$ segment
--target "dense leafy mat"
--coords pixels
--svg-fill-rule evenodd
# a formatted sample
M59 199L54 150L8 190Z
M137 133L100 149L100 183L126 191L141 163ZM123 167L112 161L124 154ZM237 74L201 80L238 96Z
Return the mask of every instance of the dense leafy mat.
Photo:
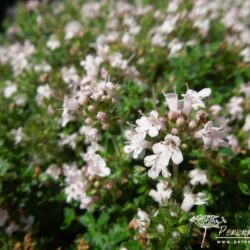
M192 223L194 216L207 214L223 216L230 228L249 229L250 123L250 0L237 0L111 1L107 0L86 2L79 0L66 0L40 3L33 1L17 5L12 19L6 20L5 31L0 37L0 239L1 249L121 249L195 249L200 247L204 230ZM214 249L248 249L246 244L218 245L215 238L218 231L210 229L203 241L203 247Z

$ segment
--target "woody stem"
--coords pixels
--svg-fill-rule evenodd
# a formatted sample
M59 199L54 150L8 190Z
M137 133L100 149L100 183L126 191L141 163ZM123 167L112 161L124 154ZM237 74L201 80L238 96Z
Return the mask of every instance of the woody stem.
M173 175L174 185L177 186L178 182L178 166L174 164L173 165Z

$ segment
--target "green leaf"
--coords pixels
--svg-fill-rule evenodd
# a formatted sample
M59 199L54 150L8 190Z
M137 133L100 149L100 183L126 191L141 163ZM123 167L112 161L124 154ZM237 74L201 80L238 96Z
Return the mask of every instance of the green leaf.
M187 225L184 225L177 227L177 230L182 234L187 234L189 230L189 226Z
M110 217L108 213L104 212L103 211L99 218L97 222L98 226L100 226L100 227L105 225L106 223L107 225L107 221L108 222Z
M248 181L248 183L242 182L240 182L239 185L240 190L245 194L248 195L250 195L250 186Z
M64 228L68 228L72 223L75 219L76 217L75 210L72 208L65 208L64 211L64 222L62 227Z

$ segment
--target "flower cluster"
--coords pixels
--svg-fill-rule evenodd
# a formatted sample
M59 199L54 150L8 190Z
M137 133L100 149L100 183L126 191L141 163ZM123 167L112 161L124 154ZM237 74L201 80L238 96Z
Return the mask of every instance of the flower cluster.
M0 226L4 233L0 235L0 242L8 242L7 248L18 249L24 247L14 243L26 232L31 233L38 249L75 249L75 243L79 248L132 250L145 249L172 249L195 248L197 243L194 239L200 231L193 232L188 222L192 216L207 212L207 205L214 213L230 215L238 223L238 218L247 218L249 189L250 111L250 33L249 26L250 0L207 0L135 1L121 0L117 1L103 0L98 1L78 0L46 1L31 0L20 3L12 12L15 16L3 25L4 30L0 37ZM238 212L231 209L235 202L240 203ZM211 249L217 247L211 242ZM238 198L232 199L232 193Z

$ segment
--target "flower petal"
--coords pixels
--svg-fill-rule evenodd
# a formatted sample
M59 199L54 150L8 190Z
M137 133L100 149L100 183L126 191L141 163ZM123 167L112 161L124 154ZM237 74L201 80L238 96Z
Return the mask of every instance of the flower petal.
M202 98L208 97L211 93L211 89L209 88L205 88L200 91L199 92L199 96Z
M178 149L174 149L172 153L172 159L174 163L178 165L183 161L183 157L182 152Z
M156 137L159 133L158 129L155 127L151 127L148 132L149 136L152 137Z
M153 179L157 178L158 177L161 170L161 169L155 166L151 168L148 172L148 176Z

